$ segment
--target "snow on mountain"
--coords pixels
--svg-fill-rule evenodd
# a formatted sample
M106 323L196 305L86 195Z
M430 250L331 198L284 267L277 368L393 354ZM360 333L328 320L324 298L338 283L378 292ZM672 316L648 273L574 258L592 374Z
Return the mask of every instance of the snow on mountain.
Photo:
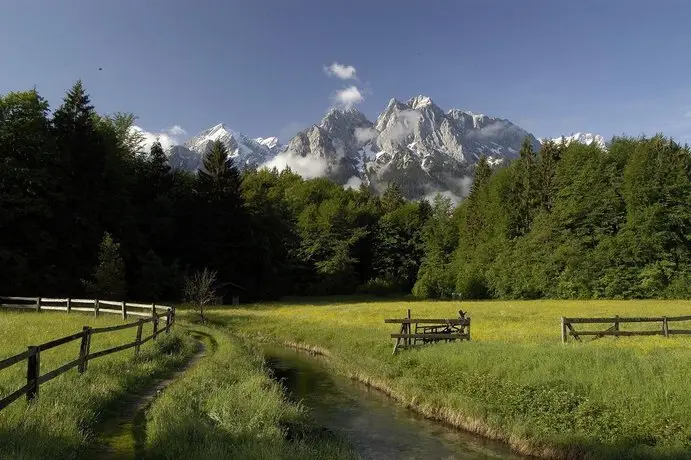
M289 164L291 159L310 158L320 163L327 176L342 184L353 183L356 178L381 190L391 181L396 181L408 197L417 198L436 192L450 192L458 196L467 195L467 176L471 175L474 165L483 154L497 164L517 156L524 138L528 136L535 148L539 148L539 142L532 135L507 120L455 109L445 112L428 97L420 95L403 103L391 98L386 108L373 123L356 109L331 109L320 123L297 134L279 156Z
M269 137L265 138L259 137L254 139L254 141L266 147L271 151L277 153L280 151L283 146L280 143L278 137Z
M173 146L167 151L171 167L189 170L196 170L201 166L203 155L211 148L213 141L221 141L226 147L236 166L241 169L258 167L274 157L281 145L276 137L252 139L241 133L232 130L221 123L203 131L188 140L182 145Z
M573 142L581 143L586 145L590 145L594 143L602 149L606 149L606 144L605 139L601 135L593 133L583 132L578 132L569 136L563 136L551 139L551 141L557 144L565 143L563 145L568 145ZM545 142L545 139L540 139L541 144Z
M220 140L228 148L229 154L239 168L274 167L281 169L288 167L307 178L325 176L337 182L351 187L364 183L382 191L390 181L396 181L408 198L418 198L441 192L459 197L466 195L474 167L481 156L487 157L491 164L498 165L516 157L526 136L537 150L541 144L529 133L507 120L457 109L444 111L427 96L419 95L404 103L392 98L373 123L355 108L331 108L320 122L296 134L284 147L276 137L261 137L252 139L221 124L216 125L191 138L182 145L172 146L168 151L170 164L175 168L195 170L200 167L203 155L208 151L213 141ZM598 136L589 142L599 142L602 138ZM586 135L582 138L587 142L590 138ZM581 140L580 133L573 138Z

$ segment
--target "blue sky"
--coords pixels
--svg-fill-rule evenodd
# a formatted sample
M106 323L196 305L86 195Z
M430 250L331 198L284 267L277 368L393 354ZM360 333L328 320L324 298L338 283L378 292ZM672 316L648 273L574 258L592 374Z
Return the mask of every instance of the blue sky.
M538 136L554 136L589 130L606 136L663 132L684 142L691 141L691 2L667 0L568 1L564 0L405 1L250 0L246 1L178 0L0 0L0 93L36 87L54 108L75 79L82 78L99 112L135 112L140 126L155 133L179 125L191 135L219 122L251 136L288 135L319 120L339 91L354 84L365 99L356 106L373 120L392 96L402 101L418 94L429 95L442 109L457 108L508 118ZM336 62L356 68L357 80L342 80L324 73L324 67Z

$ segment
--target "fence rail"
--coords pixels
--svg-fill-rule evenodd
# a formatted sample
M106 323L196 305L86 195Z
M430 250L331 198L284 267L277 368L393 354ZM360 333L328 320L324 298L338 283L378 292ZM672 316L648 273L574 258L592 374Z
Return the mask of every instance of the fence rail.
M665 316L657 317L621 317L617 316L611 317L587 318L572 318L562 317L561 326L562 342L567 344L569 336L573 337L576 341L581 341L581 336L593 336L593 340L608 336L620 337L623 336L648 336L661 335L667 337L674 335L691 335L691 330L687 329L670 329L670 323L676 322L691 321L691 315L667 317ZM661 323L659 329L653 330L621 331L621 325L626 323ZM575 330L573 324L612 324L608 329L596 331L592 330L580 331Z
M141 345L156 338L160 333L169 333L175 321L175 308L152 304L130 303L123 301L114 301L94 299L69 299L18 297L0 297L0 307L15 309L33 309L39 312L43 310L72 311L82 311L93 312L97 316L101 313L112 313L121 315L124 321L130 315L140 317L136 322L99 328L84 326L82 331L40 344L28 346L26 351L4 359L0 361L0 371L24 361L27 362L26 385L0 399L0 411L25 394L29 402L37 397L41 385L76 367L80 375L87 370L89 361L131 348L135 348L135 356L139 354ZM41 375L40 370L40 353L70 343L80 339L79 355L75 360L68 362L53 370ZM137 327L136 336L134 341L94 353L90 353L91 339L95 335ZM143 325L153 323L153 333L142 340ZM100 305L119 306L120 309L100 308ZM162 329L157 328L164 318L165 323ZM81 305L88 305L91 307L73 307L74 304ZM134 308L147 310L147 312L130 310ZM65 306L51 305L45 304L65 304Z
M415 346L421 341L422 344L441 341L470 340L470 318L465 316L467 312L459 311L459 317L455 318L443 318L439 319L427 318L411 318L411 310L407 309L407 318L384 319L384 322L388 324L401 324L400 332L390 334L391 338L396 339L393 350L394 355L399 348L406 348Z

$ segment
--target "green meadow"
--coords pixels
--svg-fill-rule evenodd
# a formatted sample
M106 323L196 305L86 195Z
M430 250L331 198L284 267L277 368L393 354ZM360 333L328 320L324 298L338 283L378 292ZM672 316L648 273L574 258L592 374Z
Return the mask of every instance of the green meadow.
M250 341L272 341L324 352L333 371L364 381L390 394L395 400L424 414L462 428L509 443L518 452L548 457L639 458L691 458L691 381L687 378L691 369L691 336L606 338L561 344L560 318L584 316L667 316L689 314L691 301L557 301L413 302L335 300L318 301L217 308L209 313L212 320L244 335ZM409 307L413 317L454 317L461 308L470 315L472 341L434 344L392 354L392 341L387 334L395 332L396 325L383 323L384 318L404 317ZM622 330L659 327L655 324L622 326ZM691 329L690 324L678 323L674 328Z

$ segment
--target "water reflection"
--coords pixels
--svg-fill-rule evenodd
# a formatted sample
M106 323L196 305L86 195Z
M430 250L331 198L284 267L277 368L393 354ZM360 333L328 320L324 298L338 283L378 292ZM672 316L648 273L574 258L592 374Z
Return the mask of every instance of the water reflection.
M356 382L330 374L319 360L296 350L270 346L264 350L268 367L272 370L274 377L284 385L290 398L308 407L317 423L346 437L360 456L371 459L519 459L504 445L462 432L425 419L415 413L396 404L383 394Z

